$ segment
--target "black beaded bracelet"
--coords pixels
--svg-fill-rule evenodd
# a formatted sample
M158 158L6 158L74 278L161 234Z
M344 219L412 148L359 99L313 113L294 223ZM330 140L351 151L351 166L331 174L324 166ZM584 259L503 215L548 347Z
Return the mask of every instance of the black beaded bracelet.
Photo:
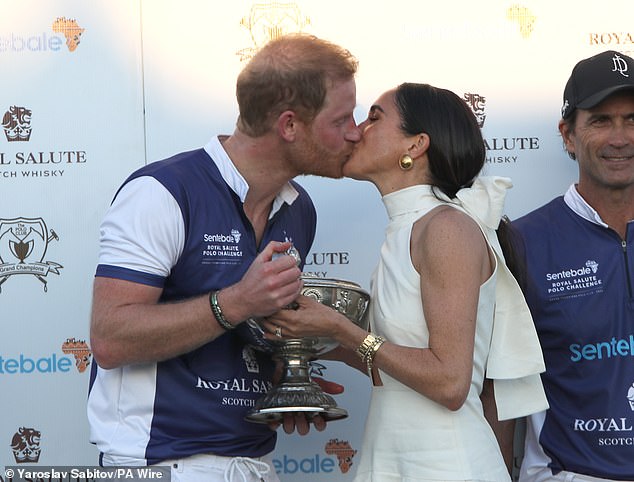
M232 330L236 328L225 318L219 305L217 297L219 290L215 290L210 292L209 297L209 301L212 312L216 320L221 327L226 330Z

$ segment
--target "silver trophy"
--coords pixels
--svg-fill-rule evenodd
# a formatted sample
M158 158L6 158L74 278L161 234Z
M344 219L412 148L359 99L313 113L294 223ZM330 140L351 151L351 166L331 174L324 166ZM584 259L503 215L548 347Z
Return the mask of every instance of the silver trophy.
M251 333L250 342L256 349L272 353L274 359L280 360L283 365L281 379L262 397L256 401L256 406L246 415L246 420L258 423L266 423L282 420L285 413L302 412L310 421L315 415L319 415L327 421L341 419L348 416L347 411L337 406L333 397L323 392L319 385L310 378L310 361L335 348L339 344L330 338L316 337L270 340L263 337L264 331L256 320L251 319L245 322ZM370 299L370 295L356 283L336 279L320 278L306 274L302 274L303 285L302 294L330 307L343 314L354 323L366 329L368 325L366 314Z

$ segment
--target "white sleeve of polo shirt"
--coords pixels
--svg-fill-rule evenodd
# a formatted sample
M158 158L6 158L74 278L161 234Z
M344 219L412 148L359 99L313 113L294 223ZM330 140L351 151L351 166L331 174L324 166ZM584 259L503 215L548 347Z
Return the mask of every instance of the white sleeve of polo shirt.
M106 214L100 228L100 245L99 264L121 267L145 273L167 277L180 256L184 246L184 223L180 207L172 195L162 184L152 177L146 176L134 179L122 187Z

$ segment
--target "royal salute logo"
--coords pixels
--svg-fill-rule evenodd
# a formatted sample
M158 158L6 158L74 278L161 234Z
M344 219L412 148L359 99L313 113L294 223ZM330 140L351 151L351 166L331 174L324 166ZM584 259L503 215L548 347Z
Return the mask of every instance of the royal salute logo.
M29 177L34 178L51 177L55 178L62 177L73 166L85 164L87 160L86 151L73 149L69 150L43 151L35 151L23 150L17 147L20 150L0 151L0 179L7 178ZM32 110L24 106L12 105L2 114L2 126L7 141L11 146L18 146L20 142L29 143L33 132L32 119Z
M540 149L540 141L539 137L527 136L495 137L483 137L484 142L487 155L486 154L485 162L493 164L516 164L520 158L519 154L529 151ZM463 94L463 99L475 116L479 127L483 129L487 118L486 109L486 97L480 94L467 92Z
M617 50L622 53L627 55L632 56L634 52L634 32L620 31L612 31L610 32L590 32L588 35L588 45L595 47L599 47L602 49L608 49Z
M253 45L237 52L241 61L247 61L264 45L269 41L277 38L285 34L296 32L301 32L306 26L310 24L310 19L302 14L298 6L295 2L284 3L273 1L257 3L252 6L248 16L243 17L240 25L248 30Z
M81 37L85 30L86 29L80 27L75 19L68 19L65 17L59 17L52 23L52 28L53 32L62 34L65 38L67 47L70 52L74 52L80 43Z
M32 275L43 284L43 290L47 293L47 276L52 273L59 275L59 270L64 267L56 262L45 260L47 250L50 242L60 240L54 229L48 229L45 221L41 218L24 218L20 217L11 219L0 219L0 293L2 293L2 285L14 275Z
M357 450L353 449L348 441L339 440L337 437L328 441L325 446L325 453L329 455L334 455L337 459L340 471L344 474L349 471L353 464L352 460L357 453Z
M32 111L25 107L13 105L4 114L2 120L2 124L7 142L28 142L30 139L32 130L31 123L31 119Z
M40 440L41 442L41 432L32 428L20 427L17 432L12 436L11 447L16 464L29 463L38 463L41 452Z
M528 39L535 29L536 18L528 7L517 4L515 4L507 9L506 15L507 19L517 24L521 35L524 39Z
M479 126L481 129L484 125L486 117L485 109L486 99L485 97L479 94L475 93L464 93L463 98L474 114L477 120Z
M90 364L92 359L92 353L88 345L85 340L77 340L74 338L68 338L62 345L62 352L65 354L72 355L75 360L75 365L79 373L84 373Z
M260 369L258 361L253 348L249 346L245 346L242 351L242 357L248 372L251 373L260 373Z
M323 278L328 277L330 270L345 266L350 264L351 253L347 251L322 251L318 252L310 252L305 260L304 271L307 275Z

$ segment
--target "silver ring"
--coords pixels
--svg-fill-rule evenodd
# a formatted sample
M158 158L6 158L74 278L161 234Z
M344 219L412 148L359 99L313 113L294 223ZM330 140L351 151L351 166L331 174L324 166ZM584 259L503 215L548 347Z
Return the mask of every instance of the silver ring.
M277 337L282 338L282 330L280 326L277 326L274 333Z

